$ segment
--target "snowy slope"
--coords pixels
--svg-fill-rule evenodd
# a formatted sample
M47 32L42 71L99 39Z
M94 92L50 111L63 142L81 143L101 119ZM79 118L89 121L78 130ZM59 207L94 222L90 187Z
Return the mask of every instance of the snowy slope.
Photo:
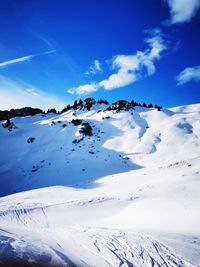
M200 266L200 155L200 104L160 110L137 107L133 110L116 113L109 111L104 112L105 106L96 104L91 111L69 111L60 115L49 114L44 117L40 115L12 119L17 128L10 132L6 128L0 127L0 196L0 241L0 260L6 263L6 251L10 251L14 258L45 263L54 266L127 266ZM84 122L89 122L93 130L93 136L82 136L79 131L82 125L76 126L71 123L71 119L80 119ZM30 136L35 138L32 143L26 142Z

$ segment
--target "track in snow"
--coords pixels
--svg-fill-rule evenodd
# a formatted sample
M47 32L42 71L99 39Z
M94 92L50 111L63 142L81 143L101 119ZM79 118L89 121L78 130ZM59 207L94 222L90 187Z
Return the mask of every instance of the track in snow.
M180 257L174 254L172 250L167 246L144 233L118 230L114 230L103 228L71 228L60 231L44 232L40 241L38 241L38 237L39 233L25 230L18 234L16 229L13 233L4 230L0 230L0 254L1 262L6 266L12 262L24 264L30 262L35 263L37 266L77 266L110 267L114 266L119 267L159 267L163 266L168 267L191 267L196 266L187 262ZM26 236L26 242L24 242L24 236ZM37 261L41 264L37 265Z

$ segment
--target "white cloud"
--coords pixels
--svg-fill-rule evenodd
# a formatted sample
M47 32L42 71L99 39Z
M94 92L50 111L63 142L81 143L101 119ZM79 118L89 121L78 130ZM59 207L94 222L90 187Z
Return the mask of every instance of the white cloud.
M22 62L30 61L32 58L37 56L44 55L48 54L53 53L56 51L54 50L50 50L52 51L47 51L43 53L35 54L22 57L6 61L2 62L0 62L0 68L4 68L10 65Z
M126 86L132 83L138 79L134 73L130 73L127 71L123 69L121 69L115 74L113 74L108 77L109 78L104 80L99 83L99 86L104 88L106 90L111 90L115 88L118 88Z
M74 87L69 89L68 92L68 93L73 94L77 94L82 95L80 94L85 94L93 92L95 92L98 88L97 84L93 83L89 84L82 85L78 87Z
M0 75L0 110L4 110L14 108L20 108L29 106L32 107L40 108L46 110L49 108L54 108L61 109L67 104L55 96L53 95L48 94L43 91L22 82L17 82L7 78L4 76Z
M146 42L149 46L149 48L143 52L138 50L135 55L119 55L114 57L112 63L113 69L118 69L117 73L110 75L107 79L100 82L98 86L102 86L105 90L109 90L126 86L136 81L142 77L151 75L155 72L155 68L154 61L159 59L162 51L166 49L166 46L162 37L160 31L156 30L158 31L153 32L153 36L147 39L146 38Z
M94 75L99 72L102 72L102 68L101 64L98 60L94 60L93 64L90 66L88 71L86 72L85 73L86 77L87 76L91 74Z
M120 68L128 71L129 70L135 69L138 68L139 64L139 60L137 54L135 55L118 55L114 57L112 63L113 69L115 69Z
M148 31L148 33L151 34L151 37L145 40L148 46L148 48L144 51L138 51L133 55L118 55L113 57L111 61L112 63L112 69L117 72L110 75L108 78L103 80L98 83L87 84L69 89L68 92L72 94L79 94L90 93L98 90L98 88L102 87L106 90L111 90L117 88L123 87L133 83L143 77L153 75L156 69L155 66L155 61L160 59L161 53L168 47L164 44L164 40L161 33L159 29Z
M176 78L177 82L178 85L182 85L191 81L200 81L200 66L195 66L197 67L188 67L186 68L182 71L180 73Z
M163 39L161 31L158 29L154 29L146 32L152 35L151 37L146 39L146 43L148 44L150 48L149 55L148 54L149 59L156 60L154 59L159 59L160 57L161 52L167 48L167 47L164 43L164 39Z
M171 19L171 23L174 24L178 23L189 22L196 13L198 9L200 6L200 0L166 0L168 4L170 9Z

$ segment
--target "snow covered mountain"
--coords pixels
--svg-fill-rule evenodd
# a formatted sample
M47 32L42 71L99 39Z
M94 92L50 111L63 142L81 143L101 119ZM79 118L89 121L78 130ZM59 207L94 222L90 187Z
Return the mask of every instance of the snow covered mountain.
M200 266L200 108L200 104L185 106L157 111L158 109L138 107L125 111L116 112L108 109L105 104L94 104L90 110L70 110L59 115L53 114L38 114L34 116L14 118L11 131L0 125L0 265L31 266L132 266L136 267L149 266Z

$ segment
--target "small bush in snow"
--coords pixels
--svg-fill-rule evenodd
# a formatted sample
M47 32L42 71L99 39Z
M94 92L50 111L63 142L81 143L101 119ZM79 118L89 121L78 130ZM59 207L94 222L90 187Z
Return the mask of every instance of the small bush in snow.
M34 164L31 171L34 172L38 171L39 170L39 166L36 166Z
M75 139L71 142L74 144L77 144L81 142L83 139L84 138L79 138L81 139Z
M33 143L35 139L35 137L30 137L27 139L27 143Z
M82 126L80 130L79 131L80 133L85 135L92 136L92 128L89 123L82 123Z
M82 122L82 120L78 119L74 119L70 122L76 126L80 125Z
M9 131L13 131L12 130L17 128L15 124L14 123L9 120L11 119L6 119L8 120L4 123L2 123L2 125L3 127L8 129Z

